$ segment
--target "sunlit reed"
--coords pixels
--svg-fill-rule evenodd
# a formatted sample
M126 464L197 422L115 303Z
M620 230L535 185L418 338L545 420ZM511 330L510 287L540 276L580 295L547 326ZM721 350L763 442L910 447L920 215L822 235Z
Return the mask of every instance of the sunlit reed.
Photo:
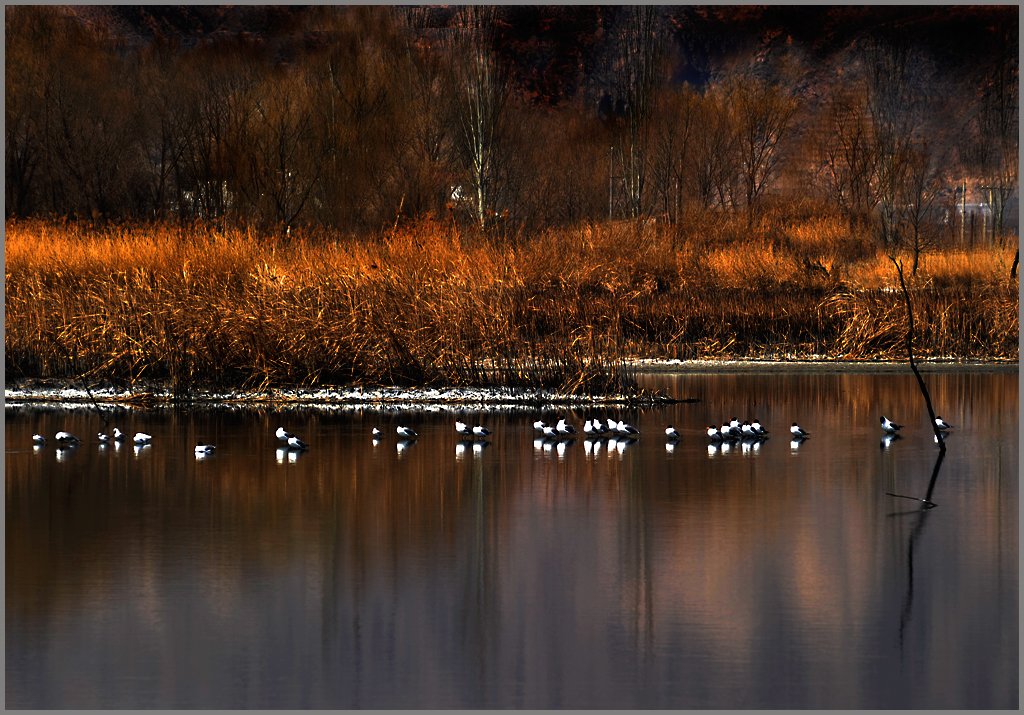
M266 388L293 385L380 384L545 386L579 394L625 390L627 357L901 359L906 316L893 291L895 274L885 253L830 222L814 220L787 227L767 224L742 237L737 226L721 221L705 232L654 224L618 223L549 231L508 241L464 235L448 224L423 222L367 239L326 234L258 235L251 231L159 226L90 230L74 224L8 221L6 241L6 363L9 377L75 378L101 384L166 383L179 394L206 387ZM1009 278L1012 246L930 251L910 285L920 328L914 347L920 357L1017 358L1019 293Z

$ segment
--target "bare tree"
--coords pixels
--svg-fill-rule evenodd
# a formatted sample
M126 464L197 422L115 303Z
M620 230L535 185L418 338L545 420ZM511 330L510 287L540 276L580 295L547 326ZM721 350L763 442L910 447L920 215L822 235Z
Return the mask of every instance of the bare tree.
M124 205L129 175L138 161L134 150L140 145L135 136L139 126L134 120L138 108L131 98L128 85L123 82L124 67L119 58L104 45L103 39L67 23L68 34L58 35L57 41L63 48L58 61L53 62L44 93L46 105L46 140L51 161L49 169L60 185L65 210L89 218L103 220L112 216Z
M909 234L906 238L913 256L911 274L916 275L922 253L935 244L930 230L929 220L942 191L943 182L939 167L940 163L934 155L930 143L923 141L909 150L901 201L904 216Z
M306 205L312 190L319 178L319 155L313 129L313 122L308 110L309 105L308 88L300 76L284 75L263 83L254 101L254 115L248 152L249 165L245 184L250 193L250 202L274 223L287 227L296 222Z
M222 219L235 207L249 144L254 113L253 90L257 81L256 67L244 54L212 51L192 55L183 70L192 81L189 93L189 115L182 118L183 138L184 143L177 175L181 196L180 210L184 216L205 219Z
M53 30L50 8L8 7L6 11L5 112L5 187L6 211L8 215L26 216L38 210L38 198L46 153L42 121L44 104L43 89L45 85L47 57L37 52L43 36L52 36Z
M699 99L692 90L686 88L668 94L662 104L655 123L654 157L652 168L655 190L659 198L662 212L670 222L675 223L682 214L687 181L686 176L687 163L698 128L697 116Z
M878 208L877 230L882 244L887 248L900 243L906 216L906 196L914 155L921 155L917 148L925 139L924 118L927 113L925 88L930 85L931 73L925 58L904 42L875 40L864 44L862 51L866 81L868 111L872 121L875 161L874 192Z
M497 8L493 6L466 6L461 10L459 32L453 39L451 46L454 79L455 114L458 128L457 143L468 173L474 218L482 231L490 220L497 214L499 201L502 194L500 157L508 129L506 107L512 90L508 73L493 51L493 37Z
M193 86L181 57L171 46L155 45L142 52L138 65L125 80L130 86L138 108L137 122L141 130L138 136L140 163L137 175L132 182L135 194L136 214L151 219L165 219L170 213L179 211L182 200L179 180L192 114Z
M439 216L449 199L452 185L453 134L448 123L449 107L448 91L450 75L444 63L445 55L437 46L441 42L433 42L428 25L430 8L412 7L405 11L406 32L398 88L402 97L401 105L407 110L404 117L407 141L402 142L400 154L405 178L405 207L413 214L432 213Z
M615 148L628 214L635 219L642 214L647 170L650 125L655 109L662 60L664 55L664 32L659 11L655 5L628 6L621 36L617 76L619 80L618 94L624 105L625 129Z
M1015 33L1006 28L997 34L998 49L994 63L990 65L977 109L977 135L980 146L978 152L981 156L980 167L988 200L993 212L992 230L994 238L1002 233L1005 221L1005 205L1018 184L1019 166L1019 102L1018 47Z
M848 89L840 90L834 89L827 102L824 120L818 132L818 175L822 180L826 194L846 216L852 228L867 223L876 201L872 188L872 179L875 174L876 154L874 150L874 138L869 118L857 93Z
M747 215L747 227L752 227L757 202L775 175L781 155L780 146L796 110L796 102L781 88L755 76L736 78L727 90L729 104L733 115L738 155L738 168L740 172Z
M734 204L733 180L737 176L736 157L737 137L723 92L718 88L712 88L701 99L697 107L696 129L692 139L692 148L687 162L695 197L703 208L709 208L715 205L725 208Z

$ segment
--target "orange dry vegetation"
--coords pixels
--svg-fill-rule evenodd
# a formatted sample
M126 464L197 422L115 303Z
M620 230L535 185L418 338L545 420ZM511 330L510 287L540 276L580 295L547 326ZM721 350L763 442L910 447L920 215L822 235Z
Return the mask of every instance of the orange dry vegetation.
M749 235L725 221L704 233L651 224L614 223L555 230L511 241L463 235L450 226L426 221L366 240L328 234L271 236L242 231L162 226L88 228L70 223L8 222L6 238L6 365L10 377L81 377L97 382L165 381L174 389L334 384L474 384L545 385L579 392L621 389L623 360L629 357L701 358L822 356L847 359L904 358L905 315L892 262L884 254L827 221L816 219L790 227L762 226ZM1018 357L1018 283L1008 280L1014 247L926 253L917 276L909 280L920 329L914 344L919 356L989 359Z

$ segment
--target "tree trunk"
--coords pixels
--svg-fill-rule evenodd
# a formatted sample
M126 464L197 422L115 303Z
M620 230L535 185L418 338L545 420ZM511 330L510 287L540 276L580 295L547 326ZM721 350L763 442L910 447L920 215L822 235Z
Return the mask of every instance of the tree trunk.
M890 256L891 260L896 268L904 300L908 318L908 326L906 340L906 346L909 364L915 376L929 416L930 425L941 453L945 451L944 437L936 423L936 416L927 387L923 378L917 367L912 350L914 330L914 315L909 293L905 283L903 271L902 262Z

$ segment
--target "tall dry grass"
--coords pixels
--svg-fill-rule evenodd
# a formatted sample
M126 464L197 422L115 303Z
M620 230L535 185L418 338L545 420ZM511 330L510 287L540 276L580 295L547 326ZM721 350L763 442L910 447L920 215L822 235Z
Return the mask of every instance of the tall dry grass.
M8 221L6 243L6 365L10 377L74 377L109 383L165 382L178 393L201 387L264 388L287 385L360 384L537 385L581 393L623 390L630 379L623 362L629 357L775 357L900 358L906 324L888 257L830 222L814 219L792 226L766 225L751 232L727 221L709 222L707 230L615 223L549 231L507 244L470 235L427 221L367 240L329 235L266 236L249 232L165 227L115 227L93 232L73 224ZM921 357L1017 358L1017 286L1007 279L1013 251L1006 248L929 254L911 285L920 330L915 347Z

